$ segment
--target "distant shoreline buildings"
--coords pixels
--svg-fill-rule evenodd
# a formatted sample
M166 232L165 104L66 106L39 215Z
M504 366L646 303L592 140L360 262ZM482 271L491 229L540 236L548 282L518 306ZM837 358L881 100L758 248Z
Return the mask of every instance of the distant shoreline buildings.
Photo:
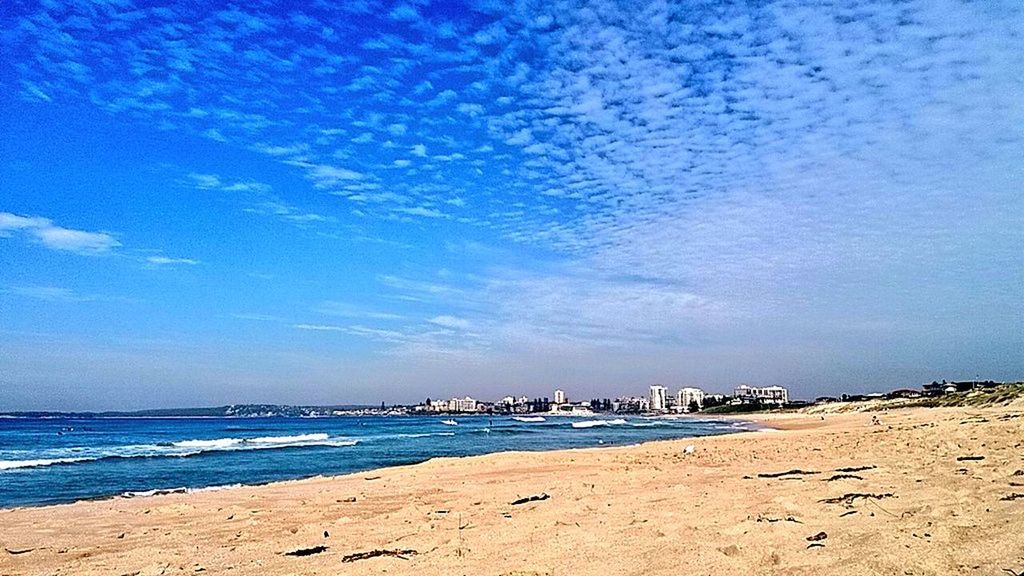
M592 415L596 413L637 414L679 414L703 412L710 409L714 412L743 412L766 408L794 408L817 403L903 398L916 398L982 389L1004 384L1000 382L975 380L948 382L944 380L925 384L919 389L900 389L885 393L851 395L843 394L838 397L819 397L812 402L791 400L788 388L776 385L759 387L743 384L736 386L730 395L709 393L699 387L685 386L672 393L667 386L660 384L649 385L647 395L573 401L563 389L554 390L551 399L547 397L530 399L526 396L507 396L496 402L480 401L469 396L440 400L427 399L423 404L409 407L398 407L405 413L468 414L519 414Z
M782 386L756 387L742 385L736 388L732 396L708 393L701 388L689 386L679 388L674 394L664 385L656 384L649 386L648 396L624 396L613 399L605 398L586 401L573 401L563 389L555 389L551 398L532 398L508 395L495 402L482 401L469 396L446 399L428 399L423 403L410 408L411 413L462 414L484 413L491 414L540 414L585 416L598 413L637 414L677 414L701 412L706 408L728 404L735 405L759 405L782 406L789 404L788 390Z

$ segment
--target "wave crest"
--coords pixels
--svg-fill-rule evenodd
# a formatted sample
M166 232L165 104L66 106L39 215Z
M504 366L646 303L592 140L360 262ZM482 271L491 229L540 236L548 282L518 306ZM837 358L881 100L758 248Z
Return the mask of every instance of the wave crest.
M326 433L316 433L290 436L274 436L251 438L237 438L195 439L148 445L129 445L101 449L73 448L62 450L60 454L46 455L32 459L10 460L0 460L0 470L12 470L60 465L66 465L94 461L133 458L143 458L190 457L208 453L253 450L262 450L304 447L344 447L357 445L358 439L332 438ZM72 450L76 455L71 458L63 455Z

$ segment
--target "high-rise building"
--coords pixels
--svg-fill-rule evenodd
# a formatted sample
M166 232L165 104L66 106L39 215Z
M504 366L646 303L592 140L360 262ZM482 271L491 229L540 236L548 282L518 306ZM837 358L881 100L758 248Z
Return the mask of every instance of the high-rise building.
M567 399L564 391L560 390L554 390L554 404L563 404L567 403Z
M652 385L650 388L650 409L653 411L663 411L667 409L667 391L666 387L658 385Z

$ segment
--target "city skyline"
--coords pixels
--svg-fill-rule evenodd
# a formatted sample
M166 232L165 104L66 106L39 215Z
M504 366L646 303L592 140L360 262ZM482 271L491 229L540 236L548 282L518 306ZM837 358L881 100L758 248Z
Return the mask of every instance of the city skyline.
M464 391L499 398L508 389L530 396L562 386L597 397L658 382L729 390L742 383L785 386L798 398L915 386L942 378L1012 380L1024 377L1024 69L1020 66L1024 7L1014 2L857 1L843 8L786 0L756 5L587 2L571 7L559 2L350 2L291 8L273 3L145 6L119 2L14 4L0 16L0 46L8 64L0 73L0 410L84 410L248 403L305 404L403 402Z

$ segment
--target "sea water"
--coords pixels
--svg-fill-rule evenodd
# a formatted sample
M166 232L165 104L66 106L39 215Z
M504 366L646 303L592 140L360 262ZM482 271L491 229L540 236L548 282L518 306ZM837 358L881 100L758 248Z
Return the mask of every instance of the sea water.
M744 429L743 423L693 418L592 417L594 418L478 416L457 417L405 416L350 416L323 418L0 418L0 507L48 504L111 496L139 495L164 490L193 490L362 471L387 466L414 463L441 456L465 456L512 450L532 451L631 444L653 440L727 433Z

